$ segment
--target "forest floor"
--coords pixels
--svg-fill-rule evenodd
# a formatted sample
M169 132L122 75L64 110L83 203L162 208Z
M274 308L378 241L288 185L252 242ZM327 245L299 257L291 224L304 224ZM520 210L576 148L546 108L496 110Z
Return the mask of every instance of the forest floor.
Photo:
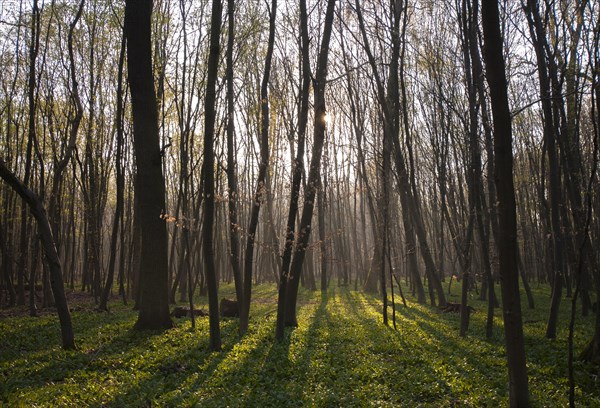
M36 318L5 313L0 316L0 406L71 407L99 406L116 407L185 406L228 407L408 407L507 406L508 388L500 309L496 310L494 338L487 340L484 333L485 306L473 292L470 302L475 309L467 337L461 338L458 333L459 314L442 313L436 308L415 303L413 297L407 296L408 307L396 304L397 331L393 329L390 310L390 328L382 324L380 298L343 288L332 288L326 293L301 291L299 299L299 328L287 330L285 342L277 343L274 338L276 288L272 285L254 287L249 333L241 339L238 335L238 319L226 319L221 322L223 352L208 352L208 317L196 318L196 328L192 330L190 318L176 319L174 328L163 332L136 332L131 329L136 319L136 313L116 299L110 304L111 313L94 312L93 299L77 296L71 305L78 351L61 351L57 317L48 313ZM524 326L532 406L566 406L568 402L567 357L567 332L570 301L563 299L558 339L551 341L544 338L549 298L547 289L535 289L536 310L528 310L524 300ZM579 406L600 406L600 367L575 362L576 400ZM576 354L591 337L594 317L578 317L575 334ZM233 287L220 287L220 295L232 298ZM459 285L455 285L451 301L458 302ZM206 309L206 298L200 298L197 305Z

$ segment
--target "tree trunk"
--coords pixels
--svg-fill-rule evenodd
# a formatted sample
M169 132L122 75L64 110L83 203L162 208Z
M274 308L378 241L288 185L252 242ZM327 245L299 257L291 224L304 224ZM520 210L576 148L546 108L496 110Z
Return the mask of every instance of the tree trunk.
M221 346L218 306L217 276L214 256L213 235L215 196L215 177L214 170L215 162L214 149L216 105L216 86L220 49L220 38L222 5L221 0L214 0L212 6L209 59L208 64L205 106L204 153L203 171L204 181L204 205L202 237L204 264L209 302L209 319L210 341L209 348L214 351L221 351Z
M397 175L398 188L401 195L405 193L404 202L408 208L402 208L410 214L420 246L420 250L426 269L426 273L430 286L430 291L435 290L438 296L438 301L441 306L447 303L441 282L436 270L432 255L429 247L427 235L421 214L417 195L413 193L413 184L410 179L403 152L400 147L399 135L400 129L399 119L400 115L400 91L398 82L399 70L398 63L400 48L400 40L397 28L392 31L393 53L390 64L390 73L386 93L381 76L377 68L378 64L375 60L368 42L361 9L360 2L356 0L356 10L365 50L375 78L378 101L381 105L384 117L384 132L388 132L393 144L393 151ZM406 12L406 8L394 2L393 10L395 26L398 27L401 13ZM403 111L405 123L407 120L407 113ZM435 301L432 293L430 293L433 305ZM406 104L404 100L404 110Z
M168 284L168 248L166 222L162 219L165 209L165 183L162 168L163 151L161 151L159 139L158 116L151 57L151 30L152 0L126 0L124 27L127 39L128 80L130 85L133 122L134 149L137 169L136 178L136 193L139 197L138 206L141 230L140 289L139 313L135 329L164 329L172 327L173 323L169 315Z
M60 260L55 246L51 228L46 212L45 208L41 199L30 190L7 168L3 160L0 158L0 177L5 180L24 201L29 207L31 212L38 224L41 239L48 264L50 268L50 281L60 323L63 349L67 350L76 349L70 313L64 291L62 268ZM30 282L30 285L34 286L34 282Z
M503 41L500 30L500 21L497 0L482 0L482 21L484 37L484 53L492 106L494 133L495 181L498 199L499 233L498 245L503 306L504 327L509 379L509 398L511 407L529 407L528 381L518 281L516 208L513 179L512 133L503 50Z
M326 241L325 225L326 193L326 183L321 179L321 187L317 193L318 217L318 228L320 252L321 274L321 291L326 293L328 285L328 272L327 268L328 256L328 247Z
M382 309L383 323L388 326L388 316L387 311L388 305L386 280L386 258L389 259L389 241L388 237L389 231L389 221L390 193L389 195L391 164L391 141L389 135L384 132L382 147L382 153L383 159L381 176L382 186L382 190L380 211L381 213L380 218L381 226L380 231L382 235L380 275L380 284L382 300ZM393 282L389 281L392 288L392 299L393 297ZM394 317L394 327L395 325L395 314ZM392 273L390 267L390 274Z
M23 178L23 184L27 186L30 182L33 144L36 137L36 123L35 119L36 105L36 61L39 48L40 16L40 12L37 0L33 0L32 8L31 29L31 38L29 46L29 62L28 85L28 118L27 143L25 161L25 172ZM17 301L18 305L24 305L25 301L25 287L24 283L27 271L30 238L28 232L27 207L23 206L21 211L20 246L18 280L18 297ZM35 315L34 308L31 308L32 315ZM30 304L36 301L30 298Z
M12 265L13 261L12 254L9 250L6 237L5 236L8 228L4 229L0 224L0 253L1 257L0 268L0 292L5 287L8 294L8 306L11 307L16 304L16 292L13 284L12 271ZM2 304L2 300L0 297L0 304ZM4 282L4 287L1 283Z
M525 9L536 54L538 67L540 94L543 112L543 134L548 156L549 172L549 183L551 218L551 232L553 248L553 261L554 274L551 305L546 333L546 337L552 339L556 337L558 315L562 294L564 275L563 242L559 204L561 200L561 194L556 142L557 136L554 129L554 118L552 108L550 82L548 76L548 70L544 48L545 38L541 23L537 0L529 0Z
M592 338L584 349L579 356L579 360L587 361L591 362L595 364L600 364L600 312L597 305L596 312L595 325L594 334Z
M269 84L275 37L275 27L277 4L277 0L272 0L271 4L269 24L269 34L268 45L260 92L261 106L260 164L259 165L259 171L252 206L246 246L243 281L244 285L243 301L240 306L240 334L244 334L248 328L249 312L251 299L252 281L252 275L256 233L258 226L260 206L267 193L266 179L269 163Z
M235 149L234 142L234 129L235 131L234 118L235 111L234 102L233 61L233 53L235 29L235 0L228 0L227 6L228 22L228 39L226 57L227 105L227 176L229 197L228 200L229 216L230 256L236 293L238 304L243 301L243 285L240 261L240 243L238 213L238 187L236 171Z
M300 24L302 72L298 120L298 145L295 159L292 155L292 178L289 209L288 213L280 279L279 280L276 328L276 339L279 341L283 340L284 331L286 298L290 267L295 238L296 220L298 214L299 200L304 164L305 140L308 119L311 73L309 55L309 33L308 35L306 0L299 0L300 14Z
M124 133L123 124L123 72L126 44L125 36L123 35L121 42L121 46L118 63L117 92L117 97L115 117L116 135L117 140L116 149L116 161L115 165L116 173L116 202L111 235L109 261L108 270L106 280L100 300L99 310L108 310L107 305L113 283L116 260L119 231L122 221L124 205L124 192L125 184L123 163L122 162Z
M335 0L328 0L320 51L319 51L316 74L313 82L314 92L314 115L313 144L308 177L305 189L304 201L298 236L292 260L283 314L285 318L285 324L291 326L297 326L296 307L300 276L311 232L312 217L315 204L316 195L319 184L322 151L324 143L326 127L325 115L326 113L325 94L328 65L329 49L334 16Z
M592 121L594 128L594 138L593 161L588 187L587 202L587 219L591 226L592 224L591 212L593 204L593 195L591 193L599 163L600 137L600 87L598 75L594 75L592 83L592 106L591 111ZM586 347L579 356L581 360L593 362L600 365L600 306L598 302L600 299L600 270L596 269L593 277L595 281L597 299L596 308L596 314L594 334L592 338ZM600 51L600 40L599 35L597 32L594 39L594 52L596 56ZM597 73L600 60L595 59L592 66ZM596 180L596 188L598 188L598 184ZM598 229L596 223L596 231Z

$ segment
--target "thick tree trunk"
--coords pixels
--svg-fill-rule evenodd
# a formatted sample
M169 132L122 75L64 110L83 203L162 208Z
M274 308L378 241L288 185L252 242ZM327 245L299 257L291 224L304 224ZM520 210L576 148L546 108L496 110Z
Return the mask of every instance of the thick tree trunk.
M482 21L484 36L484 53L492 106L494 134L495 181L498 196L499 236L498 245L503 306L504 327L509 379L509 398L511 407L529 407L528 377L527 372L518 281L516 209L513 178L512 134L503 51L503 41L500 30L500 21L497 0L482 0Z
M134 149L137 169L136 178L136 193L138 197L139 222L141 227L140 292L139 313L135 329L163 329L172 327L173 323L169 315L168 290L168 248L166 222L162 219L165 209L165 184L162 167L163 152L160 147L158 123L158 114L152 69L151 28L152 0L127 0L125 10L125 23L124 27L127 40L128 80L130 85L133 120Z

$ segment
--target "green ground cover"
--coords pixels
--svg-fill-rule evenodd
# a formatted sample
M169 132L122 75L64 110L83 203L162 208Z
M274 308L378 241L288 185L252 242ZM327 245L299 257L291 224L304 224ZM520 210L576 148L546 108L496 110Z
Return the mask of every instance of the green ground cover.
M223 352L208 353L208 318L197 318L197 328L192 331L189 318L177 319L175 328L164 332L139 333L131 330L137 314L115 300L111 305L111 313L94 313L92 302L77 304L73 316L78 351L61 351L57 318L52 315L37 317L0 317L0 406L73 406L141 407L145 406L258 407L323 407L382 406L397 407L506 406L508 398L500 309L496 310L495 337L487 341L484 334L485 305L472 298L471 303L475 308L468 336L461 339L458 334L459 315L443 314L433 307L415 304L408 296L409 308L397 305L397 331L382 324L379 298L343 288L333 288L325 295L303 291L300 295L299 328L288 331L284 343L274 342L275 286L257 286L254 292L250 332L241 340L237 334L237 318L222 321ZM563 301L559 336L554 342L543 338L549 300L546 290L536 289L536 310L523 310L531 394L534 406L566 406L568 401L566 350L568 303ZM576 400L582 406L600 406L600 380L598 367L576 362ZM580 350L592 335L593 317L578 318L575 339L576 350ZM232 298L232 287L221 287L221 293ZM199 299L198 305L205 305L206 299Z

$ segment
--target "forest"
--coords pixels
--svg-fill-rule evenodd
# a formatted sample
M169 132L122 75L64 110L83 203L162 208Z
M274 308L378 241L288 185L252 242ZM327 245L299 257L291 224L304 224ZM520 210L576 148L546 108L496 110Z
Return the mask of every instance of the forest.
M124 0L3 0L0 4L0 406L532 406L600 406L600 182L600 3L596 0Z

